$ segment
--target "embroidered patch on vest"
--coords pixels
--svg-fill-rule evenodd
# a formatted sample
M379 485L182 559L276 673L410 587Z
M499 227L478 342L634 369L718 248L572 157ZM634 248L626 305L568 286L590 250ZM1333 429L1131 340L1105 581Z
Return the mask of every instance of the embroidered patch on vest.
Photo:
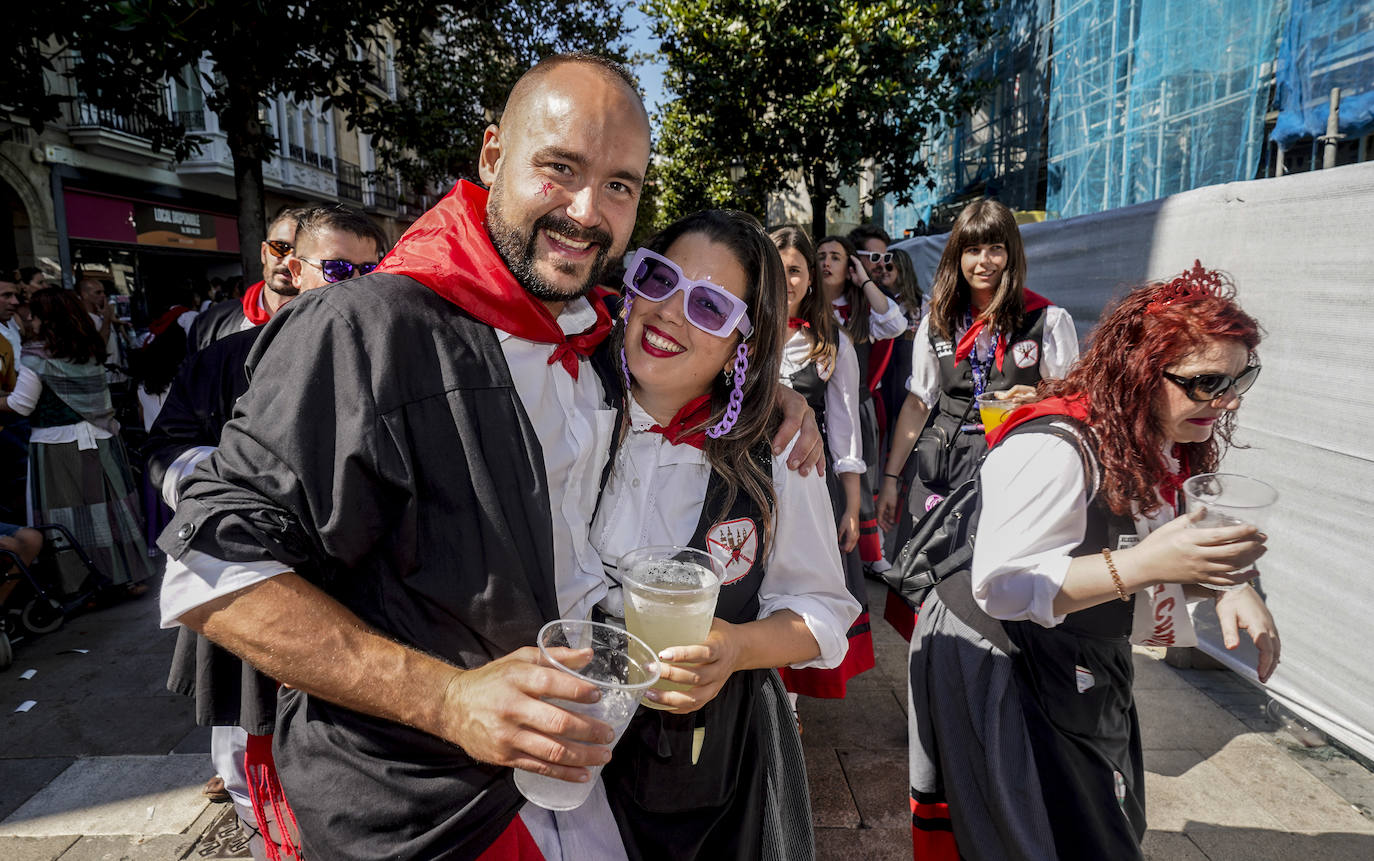
M1075 671L1077 692L1082 693L1095 686L1095 679L1093 673L1087 668L1081 665L1075 665Z
M752 569L757 554L758 542L757 530L754 521L746 517L718 523L706 532L707 547L712 556L725 562L725 572L722 585L733 583L747 575Z
M1027 369L1037 365L1040 359L1040 347L1036 341L1028 339L1018 342L1012 346L1011 350L1014 363L1018 368Z

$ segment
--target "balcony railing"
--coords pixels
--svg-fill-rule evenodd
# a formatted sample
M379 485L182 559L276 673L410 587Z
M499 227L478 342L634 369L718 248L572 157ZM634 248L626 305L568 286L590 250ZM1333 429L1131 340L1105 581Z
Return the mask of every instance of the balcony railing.
M189 131L197 131L205 129L205 112L202 108L197 110L178 110L173 112L173 121Z
M305 161L305 156L303 148L299 145L295 144L289 144L288 147L289 156L293 159L303 162Z
M327 171L334 171L334 161L330 156L321 154L318 158L318 166Z
M394 189L379 186L375 186L372 191L373 207L375 208L395 211L397 207L397 196Z
M138 137L149 138L149 125L146 120L138 116L127 116L114 111L93 106L78 97L73 104L73 127L100 128L116 131Z
M361 203L363 201L362 174L358 165L340 160L337 177L337 193L340 198L344 198Z

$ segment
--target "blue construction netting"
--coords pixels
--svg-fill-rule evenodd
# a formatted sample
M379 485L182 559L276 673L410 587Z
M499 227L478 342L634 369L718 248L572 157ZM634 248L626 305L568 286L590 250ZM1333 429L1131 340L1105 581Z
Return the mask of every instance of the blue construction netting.
M994 195L1014 209L1037 209L1037 188L1044 165L1043 137L1047 108L1049 23L1054 0L1006 0L992 12L997 35L967 62L971 77L991 81L993 86L980 108L951 128L933 129L921 156L929 169L933 187L916 188L912 205L888 205L885 226L890 234L900 236L905 229L946 222L952 218L946 210L969 193Z
M1048 157L1047 209L1053 217L1070 217L1138 203L1202 186L1253 177L1261 154L1268 85L1267 69L1278 51L1280 17L1287 7L1287 0L1060 0L1054 21Z
M1332 88L1342 88L1339 109L1339 132L1350 137L1374 132L1374 4L1365 0L1293 0L1276 67L1276 102L1280 113L1270 138L1287 148L1304 139L1325 135Z

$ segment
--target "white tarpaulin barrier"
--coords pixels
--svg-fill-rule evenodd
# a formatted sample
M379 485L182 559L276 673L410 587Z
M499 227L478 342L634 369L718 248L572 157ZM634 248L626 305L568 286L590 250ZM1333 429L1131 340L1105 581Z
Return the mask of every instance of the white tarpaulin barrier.
M1240 410L1236 442L1250 447L1229 452L1222 469L1260 477L1278 488L1281 500L1268 521L1269 552L1261 562L1261 585L1282 635L1282 664L1268 685L1270 695L1365 757L1374 758L1374 575L1369 571L1374 540L1374 320L1374 162L1277 178L1213 186L1114 211L1023 227L1030 288L1069 310L1085 335L1107 301L1131 285L1177 275L1199 258L1205 266L1230 272L1242 304L1268 331L1259 351L1264 370ZM1202 649L1253 680L1255 654L1248 642L1233 653L1224 649L1209 605L1196 613ZM899 242L912 256L927 294L945 236Z

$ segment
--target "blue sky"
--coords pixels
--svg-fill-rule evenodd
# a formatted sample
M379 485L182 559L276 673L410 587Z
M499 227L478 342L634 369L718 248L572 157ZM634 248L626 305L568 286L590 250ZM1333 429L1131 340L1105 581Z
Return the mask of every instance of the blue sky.
M632 5L626 12L625 19L627 27L626 40L632 52L657 53L657 42L652 33L650 22L637 5ZM634 70L645 92L647 106L652 113L657 113L667 99L663 83L664 66L661 61L639 64Z

